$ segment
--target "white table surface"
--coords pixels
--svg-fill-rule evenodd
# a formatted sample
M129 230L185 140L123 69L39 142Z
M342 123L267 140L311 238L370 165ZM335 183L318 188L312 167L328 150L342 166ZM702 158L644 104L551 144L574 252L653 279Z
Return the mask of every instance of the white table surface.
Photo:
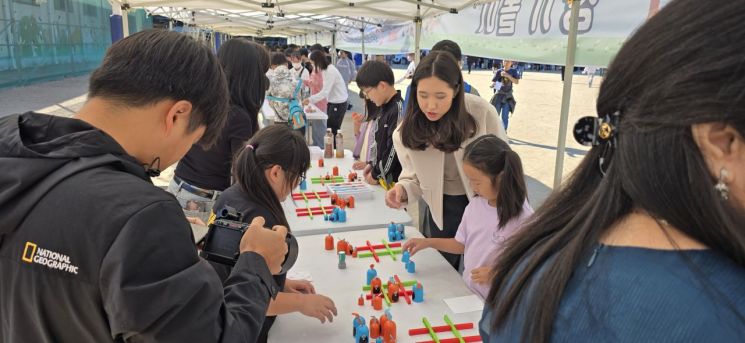
M324 234L298 238L300 252L298 261L288 274L310 275L317 293L330 297L335 303L338 313L333 322L321 324L319 320L296 313L278 316L269 334L269 342L285 343L290 342L353 342L352 331L353 311L365 317L368 326L371 315L380 317L385 311L375 311L368 300L363 307L358 305L357 300L366 281L366 272L374 261L372 257L368 258L354 258L347 255L346 262L347 268L341 271L337 267L338 259L335 251L324 251ZM388 256L380 256L380 263L375 264L378 275L385 283L388 277L397 274L402 281L417 280L423 285L425 302L408 304L402 297L398 303L392 303L390 310L397 327L397 339L398 343L430 341L429 335L409 336L408 330L414 328L423 328L422 317L426 316L433 326L446 325L443 318L446 313L454 323L474 323L474 329L461 330L461 336L478 335L478 322L481 317L481 311L454 314L442 299L472 295L459 275L435 249L427 249L417 253L412 259L416 265L416 271L413 275L406 271L398 254L395 262ZM333 234L336 243L340 239L345 239L356 247L365 244L365 240L369 240L371 244L381 244L381 239L386 238L387 228ZM421 237L420 233L413 227L406 227L406 237ZM453 334L449 332L438 333L439 338L453 338Z
M412 217L402 209L398 210L387 207L385 203L385 191L382 187L368 185L373 191L372 199L355 199L355 208L351 209L347 208L347 221L343 223L324 221L323 215L314 215L312 220L308 217L298 217L295 213L295 208L304 208L306 203L302 200L296 200L293 204L292 195L288 197L282 204L291 229L296 236L324 234L330 229L334 232L350 231L383 227L391 222L407 225L412 223ZM334 166L339 166L339 175L346 178L352 168L354 161L351 151L345 150L345 158L332 158L324 159L324 168L318 168L318 160L312 158L311 167L307 172L308 186L304 192L320 191L326 191L326 187L319 184L312 184L310 178L323 176L327 173L331 174ZM345 137L344 145L353 144L353 138ZM311 207L321 206L318 200L310 200ZM330 199L326 198L322 200L325 207L330 205ZM297 187L292 193L301 192ZM362 176L361 169L357 174Z
M313 104L309 104L308 106L304 106L303 109L308 120L328 120L328 115L322 111L317 107ZM273 122L276 114L273 108L269 105L269 101L265 99L261 109L264 119L268 120ZM311 107L316 110L313 112L308 112L305 107Z

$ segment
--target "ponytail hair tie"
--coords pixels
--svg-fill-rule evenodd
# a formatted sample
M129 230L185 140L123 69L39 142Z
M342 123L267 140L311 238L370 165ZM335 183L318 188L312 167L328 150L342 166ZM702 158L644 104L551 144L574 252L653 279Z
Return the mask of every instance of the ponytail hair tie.
M246 148L248 149L253 150L255 149L253 145L249 144L245 146L247 147Z

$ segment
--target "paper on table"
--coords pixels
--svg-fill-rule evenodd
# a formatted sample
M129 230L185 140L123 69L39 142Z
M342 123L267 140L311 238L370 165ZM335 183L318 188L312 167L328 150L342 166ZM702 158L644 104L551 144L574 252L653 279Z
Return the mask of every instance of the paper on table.
M301 271L289 270L287 274L287 278L293 280L304 280L308 281L313 282L312 276L311 276L310 272L305 271Z
M484 302L476 295L470 295L466 296L444 299L445 304L446 303L453 313L457 314L478 311L482 311L484 307Z

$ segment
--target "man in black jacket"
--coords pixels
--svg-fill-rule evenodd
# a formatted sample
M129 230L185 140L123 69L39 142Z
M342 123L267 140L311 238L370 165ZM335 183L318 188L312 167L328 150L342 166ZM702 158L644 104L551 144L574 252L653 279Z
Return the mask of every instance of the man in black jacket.
M175 197L151 184L150 177L179 160L194 143L213 144L229 110L226 80L212 51L190 38L175 32L153 30L137 33L112 45L99 68L90 76L89 99L74 119L29 112L0 119L0 225L0 342L254 342L260 330L270 298L278 292L270 273L279 271L287 248L284 240L287 229L264 230L262 218L253 222L241 241L241 254L228 280L222 285L212 267L198 257L190 227Z
M383 62L375 61L368 61L362 65L357 74L356 82L368 101L373 102L380 111L372 124L375 139L370 148L370 164L366 167L364 174L366 181L371 184L379 184L386 188L391 187L393 183L397 182L402 169L393 146L393 132L403 118L403 100L399 93L394 87L394 74L390 67Z

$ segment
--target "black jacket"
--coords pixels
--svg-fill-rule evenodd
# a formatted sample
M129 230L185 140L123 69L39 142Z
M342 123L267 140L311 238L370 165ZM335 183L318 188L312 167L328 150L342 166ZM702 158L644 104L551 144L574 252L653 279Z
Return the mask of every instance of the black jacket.
M373 150L374 155L370 162L373 167L371 174L377 180L383 177L388 184L398 181L402 168L395 151L393 144L393 133L398 125L399 121L403 119L403 100L398 93L379 109L379 114L375 120L375 146Z
M0 299L0 342L253 342L259 333L271 295L277 291L263 257L255 253L243 253L230 278L222 285L214 270L197 255L190 228L178 203L172 195L152 185L142 166L108 135L79 120L29 113L0 118Z
M241 222L250 223L254 218L260 216L265 219L265 227L271 228L277 225L285 225L272 215L270 211L247 197L238 184L234 184L221 193L215 203L214 209L219 210L227 206L234 208L237 212L241 213ZM268 334L277 316L267 316L262 326L257 343L264 343L268 341ZM225 280L230 273L231 269L223 265L211 262L221 279ZM286 277L284 273L273 277L280 291L284 289Z
M231 183L231 167L234 158L254 133L254 119L245 109L232 105L225 125L215 145L208 150L204 150L200 145L194 145L179 162L175 171L175 175L190 184L204 189L222 191L229 187Z

